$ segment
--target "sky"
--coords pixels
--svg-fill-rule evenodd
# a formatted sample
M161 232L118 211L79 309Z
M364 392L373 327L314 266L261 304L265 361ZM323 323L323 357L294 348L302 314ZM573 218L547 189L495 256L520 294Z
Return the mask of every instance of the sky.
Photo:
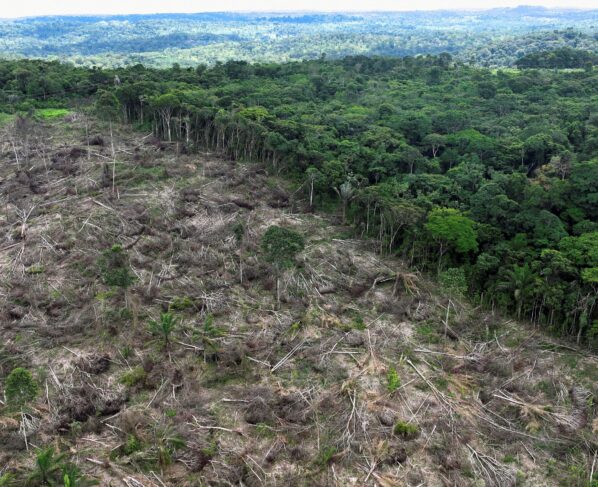
M113 14L175 12L240 11L369 11L377 10L394 11L404 10L461 9L474 8L512 7L521 4L551 7L560 6L571 8L598 8L598 0L452 0L448 2L444 0L271 0L221 0L215 1L193 0L1 0L0 17L9 18L28 16L50 15Z

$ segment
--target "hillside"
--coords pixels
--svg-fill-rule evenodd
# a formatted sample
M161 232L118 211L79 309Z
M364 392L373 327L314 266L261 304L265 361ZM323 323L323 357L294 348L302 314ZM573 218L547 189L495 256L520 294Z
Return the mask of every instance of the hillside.
M183 142L166 143L122 124L103 122L78 109L39 112L37 117L13 118L2 126L0 177L0 389L7 391L7 375L18 366L31 371L38 388L17 409L4 396L0 409L0 485L41 485L40 449L49 447L65 455L58 463L69 463L102 485L138 487L221 485L538 486L587 486L596 468L597 358L530 325L472 305L435 284L396 257L379 255L376 241L358 238L336 209L326 213L311 211L307 194L258 164L232 161L213 152L188 153ZM295 230L307 240L304 249L281 275L281 304L277 304L275 270L265 261L260 239L272 224ZM161 340L153 321L174 321L174 329ZM63 474L46 469L49 479Z

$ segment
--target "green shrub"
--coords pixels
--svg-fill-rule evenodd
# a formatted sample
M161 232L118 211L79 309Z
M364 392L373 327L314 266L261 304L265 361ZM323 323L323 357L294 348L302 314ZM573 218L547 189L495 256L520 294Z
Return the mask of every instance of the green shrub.
M439 282L442 288L449 293L458 296L463 296L466 294L468 287L467 280L464 269L461 266L456 268L449 268L439 274Z
M98 260L98 264L103 282L108 286L119 287L125 289L132 285L136 279L130 268L128 258L122 246L118 245L114 245L110 248L103 251L101 256Z
M38 393L39 388L32 375L28 370L18 367L11 372L6 379L5 392L7 403L12 406L21 407L34 400Z
M401 380L396 369L392 366L388 371L386 376L387 380L387 388L390 393L392 393L398 389L401 385Z
M164 343L165 348L169 347L170 341L170 337L176 326L177 320L172 313L168 312L164 313L161 313L159 321L155 320L150 321L149 326L150 332L161 337Z
M394 426L393 431L394 435L399 436L406 440L410 440L414 439L418 437L420 433L418 426L407 422L402 421L398 421Z
M324 467L332 462L334 455L336 455L338 451L337 447L331 446L326 446L321 449L315 462L318 466Z
M178 311L182 311L194 307L194 303L192 299L187 296L182 297L175 297L172 301L170 305L170 309Z
M142 450L143 446L141 441L134 435L130 434L127 438L127 440L123 448L123 453L126 455L130 455L134 453Z
M120 379L120 383L130 387L132 387L144 381L146 377L146 373L142 367L137 367L124 374Z

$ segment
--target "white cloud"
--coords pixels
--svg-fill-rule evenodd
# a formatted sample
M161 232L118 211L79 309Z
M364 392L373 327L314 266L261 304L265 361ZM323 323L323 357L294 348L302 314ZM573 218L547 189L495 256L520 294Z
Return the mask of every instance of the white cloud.
M42 0L2 0L3 5L0 10L0 17L12 17L69 14L76 15L175 12L240 11L345 11L438 9L448 8L457 9L473 8L512 7L522 3L526 5L541 5L550 7L559 6L571 8L597 8L596 0L454 0L450 2L443 0L421 0L417 2L402 0L236 0L221 0L217 2L197 0L63 0L56 1Z

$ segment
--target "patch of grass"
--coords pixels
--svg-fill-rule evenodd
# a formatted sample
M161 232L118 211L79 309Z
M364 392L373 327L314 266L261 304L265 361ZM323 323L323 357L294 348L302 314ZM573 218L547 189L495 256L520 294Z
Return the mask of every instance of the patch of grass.
M36 110L36 115L43 119L48 120L56 119L61 118L71 113L70 110L62 108L44 108Z
M417 425L409 423L402 421L398 421L394 426L393 431L394 435L399 436L406 440L412 440L418 437L420 433L420 431Z
M427 323L422 323L416 326L416 330L417 334L427 343L438 343L440 340L436 327L431 324Z
M32 265L26 269L26 273L31 274L41 274L45 272L45 267L41 265Z
M443 390L444 391L448 390L449 382L445 377L437 377L434 379L434 383L439 390Z
M1 127L10 123L14 120L14 115L1 112L0 113L0 127Z
M563 354L561 357L561 361L570 368L575 370L578 364L579 358L576 354L572 353L566 353L568 354Z
M119 382L129 387L132 387L144 381L146 377L146 371L141 367L137 367L126 373L120 378Z
M258 436L262 438L271 438L275 436L276 434L273 428L270 426L264 423L259 423L255 425L255 431L257 435Z
M333 446L324 446L319 452L315 460L315 464L321 467L324 467L328 465L332 462L334 456L338 453L338 449Z
M126 182L127 186L133 187L143 185L150 182L156 182L165 180L171 178L166 168L162 166L145 167L137 165L131 168L124 169L118 176L118 179Z
M392 366L388 371L386 376L387 382L387 390L391 393L395 392L401 385L401 380L396 369Z
M218 444L214 441L212 441L209 445L201 449L201 451L205 456L209 458L213 458L218 452Z
M181 311L194 307L193 299L187 296L180 297L176 296L178 297L173 298L172 303L171 301L170 307L172 310Z

